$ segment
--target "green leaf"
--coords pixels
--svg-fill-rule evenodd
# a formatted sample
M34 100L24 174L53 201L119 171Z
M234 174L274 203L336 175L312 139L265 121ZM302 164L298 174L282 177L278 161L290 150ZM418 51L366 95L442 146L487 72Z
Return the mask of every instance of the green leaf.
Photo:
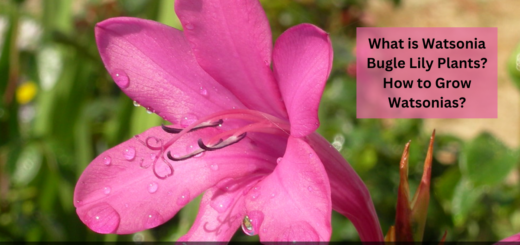
M13 183L24 186L28 184L37 174L40 169L42 160L42 156L38 148L33 144L32 144L25 147L21 154L16 163L16 167L14 173L12 177Z
M475 186L494 185L501 183L509 173L518 163L519 153L517 150L511 150L500 141L488 133L483 133L476 138L465 147L465 156L461 160L461 168L463 175L468 177L469 179Z
M483 192L483 188L475 188L469 180L463 178L459 182L454 191L452 199L452 205L453 221L456 227L462 227L466 221L469 214L473 208L480 198Z
M174 10L174 0L160 0L160 4L158 17L158 21L164 24L171 26L175 28L180 29L182 28L180 21L176 14Z

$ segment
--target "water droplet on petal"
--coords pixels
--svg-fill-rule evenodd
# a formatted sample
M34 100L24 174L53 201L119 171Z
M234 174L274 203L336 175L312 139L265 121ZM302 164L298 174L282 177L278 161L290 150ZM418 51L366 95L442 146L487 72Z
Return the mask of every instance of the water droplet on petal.
M277 163L279 164L282 160L284 158L280 157L278 158L277 159Z
M180 125L183 127L187 127L196 122L198 119L195 115L191 114L188 114L181 118Z
M308 189L307 187L308 191L312 192L314 190L313 187L309 186L308 185Z
M249 192L251 200L257 200L257 199L260 195L261 194L259 188L260 187L253 187L255 188L251 189L250 194Z
M194 29L194 26L192 24L188 23L187 25L186 23L186 28L190 30Z
M250 211L244 218L242 224L242 229L246 235L252 236L255 235L257 231L259 231L264 218L264 214L260 211Z
M158 188L158 184L154 182L153 182L148 185L148 189L149 193L154 193L156 192Z
M241 226L243 231L246 235L251 236L255 235L255 232L252 225L250 220L248 216L246 215L244 218Z
M140 105L137 101L133 101L133 105L136 107L140 107Z
M217 183L216 186L221 189L221 190L226 192L229 191L234 191L238 186L235 180L236 179L230 178L225 178Z
M208 91L202 87L200 87L199 93L204 96L207 96L208 95Z
M189 190L185 189L178 198L177 200L177 204L183 206L187 204L189 202L190 198L190 194Z
M147 108L146 112L148 113L146 114L153 114L154 112L154 110L150 108Z
M272 193L271 195L271 199L272 198L276 197L276 193Z
M103 161L105 165L109 166L110 164L111 166L111 157L110 156L106 156L105 158L104 156L104 161Z
M155 211L148 212L148 216L147 214L144 221L144 227L147 229L153 228L158 226L164 223L164 219L162 217L158 212L154 210Z
M224 212L230 207L234 200L235 199L226 195L220 195L210 202L210 206L215 210L220 213L222 213Z
M212 164L211 163L210 168L215 171L219 169L219 166L216 164Z
M123 88L127 88L129 85L129 79L125 72L121 70L115 70L112 76L115 82L119 87Z
M103 190L104 193L108 195L109 193L110 195L111 189L110 187L109 187L104 187Z
M86 225L95 232L104 234L113 233L118 228L120 221L120 216L114 208L107 203L103 202L95 205L90 208L86 213L78 212L78 213Z
M133 160L134 159L136 154L135 149L134 147L129 147L125 149L123 153L125 159L129 161Z
M264 60L264 62L266 66L270 66L270 64L269 60Z

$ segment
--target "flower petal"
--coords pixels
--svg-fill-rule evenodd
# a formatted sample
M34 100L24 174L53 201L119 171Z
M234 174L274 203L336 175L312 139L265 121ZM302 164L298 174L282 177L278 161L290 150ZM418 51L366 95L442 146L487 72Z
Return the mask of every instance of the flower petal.
M223 180L218 183L216 187L211 188L204 194L199 208L199 212L195 221L189 232L177 241L229 241L240 226L246 212L244 202L244 190L248 190L249 183L258 181L258 178L248 178L240 180L229 178Z
M250 225L247 230L260 234L260 241L329 241L331 233L331 211L330 186L326 173L318 156L304 140L290 136L285 154L273 172L251 189L246 195L247 216L244 221Z
M372 241L383 241L384 239L375 209L368 190L364 183L357 174L341 155L330 143L317 133L313 133L307 137L311 146L318 155L323 163L330 182L332 193L332 201L333 209L350 219L356 228L363 242Z
M192 53L190 46L181 31L156 22L135 18L121 17L107 20L97 24L96 29L96 40L101 57L107 69L119 87L131 98L143 106L175 124L182 123L180 118L192 120L196 117L201 117L220 110L245 107L231 93L200 68Z
M513 235L502 240L495 244L500 244L500 242L519 242L520 240L520 233Z
M330 40L328 34L314 25L308 24L302 24L290 28L281 35L276 42L273 54L273 66L275 77L279 84L282 95L288 112L291 125L291 135L295 137L302 137L310 134L316 130L319 126L318 109L324 87L331 70L333 53Z
M259 2L255 0L244 1L240 0L221 1L217 0L176 0L175 5L175 10L184 28L184 32L190 43L197 61L204 70L238 97L248 108L263 111L282 118L286 118L286 112L276 83L270 69L272 46L272 39L269 24L264 12Z
M274 167L275 157L272 150L259 143L254 147L248 137L237 143L216 151L206 152L201 156L195 157L182 161L172 161L166 158L165 153L170 151L172 155L183 155L191 152L198 147L196 142L200 137L207 141L208 135L215 135L222 130L213 128L202 129L186 134L169 147L166 143L172 135L166 133L159 127L154 127L127 141L106 151L93 160L83 173L78 182L75 189L74 202L80 219L93 230L99 233L110 233L127 234L154 227L164 223L193 198L225 178L236 178L255 173L270 173ZM172 166L174 174L163 179L162 177L172 174L168 164Z

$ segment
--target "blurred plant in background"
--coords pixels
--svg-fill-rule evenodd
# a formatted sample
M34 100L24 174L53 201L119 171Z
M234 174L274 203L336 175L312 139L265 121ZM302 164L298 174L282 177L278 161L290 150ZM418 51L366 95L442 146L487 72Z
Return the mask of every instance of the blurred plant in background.
M145 108L134 106L131 100L118 89L103 66L94 41L94 25L101 20L117 16L129 16L153 19L180 29L180 24L174 13L172 0L135 0L131 1L99 0L0 0L0 150L0 241L74 240L113 241L174 240L187 232L195 217L200 199L196 199L170 221L160 227L131 235L100 235L89 230L77 217L72 201L73 189L79 176L89 162L101 152L151 127L163 122L157 115L147 113ZM366 183L371 192L384 232L394 223L399 176L399 161L403 145L410 140L416 143L409 148L410 190L414 193L419 183L422 170L422 160L426 153L429 132L423 130L423 120L415 119L380 120L372 119L356 120L355 45L355 27L378 25L365 10L366 2L362 0L290 0L262 1L272 27L274 39L286 29L300 23L313 23L329 32L334 46L334 66L321 103L319 132L349 161ZM489 133L483 133L469 142L437 131L433 163L431 195L424 240L438 240L447 231L447 240L474 240L493 241L520 232L519 150L509 148ZM333 240L355 241L359 239L353 225L341 215L333 213ZM234 239L240 241L259 239L238 233ZM515 68L517 52L507 66ZM513 77L520 77L518 69L509 69ZM400 1L392 1L397 9Z

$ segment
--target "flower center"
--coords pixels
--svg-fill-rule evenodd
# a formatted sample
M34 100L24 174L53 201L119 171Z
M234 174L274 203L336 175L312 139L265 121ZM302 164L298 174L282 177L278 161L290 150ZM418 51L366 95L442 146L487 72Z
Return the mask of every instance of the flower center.
M173 134L173 137L166 142L161 139L151 136L142 141L138 135L134 137L149 149L159 151L159 155L170 170L171 174L164 176L158 175L155 168L155 163L159 158L154 159L153 168L154 173L158 178L163 179L173 174L173 167L163 157L166 149L186 134L209 127L220 127L225 124L229 123L234 120L238 120L248 122L239 126L215 135L205 142L201 139L197 140L199 148L190 153L181 156L173 155L168 151L166 155L171 161L182 161L197 156L207 151L215 151L237 143L246 137L248 132L257 132L273 134L290 135L290 126L288 122L268 114L254 110L240 109L229 110L221 111L203 118L182 129L169 127L162 125L162 129L168 133Z

